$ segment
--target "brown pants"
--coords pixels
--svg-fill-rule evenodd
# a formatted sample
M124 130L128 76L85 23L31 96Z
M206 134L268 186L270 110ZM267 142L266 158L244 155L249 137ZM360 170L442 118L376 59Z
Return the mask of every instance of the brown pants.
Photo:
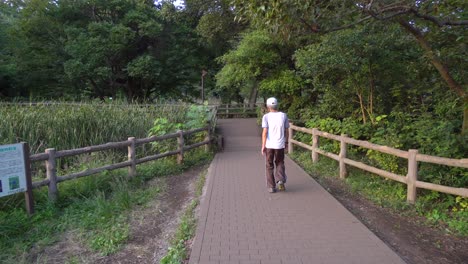
M286 184L286 178L284 160L284 149L266 149L266 170L267 188L276 188L276 182L281 181ZM275 165L276 167L276 173L275 170Z

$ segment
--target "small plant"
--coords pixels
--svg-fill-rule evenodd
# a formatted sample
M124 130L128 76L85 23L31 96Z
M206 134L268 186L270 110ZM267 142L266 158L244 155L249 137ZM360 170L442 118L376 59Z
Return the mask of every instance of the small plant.
M196 220L194 215L194 211L198 203L197 201L193 201L183 216L179 225L179 227L172 242L172 246L168 248L168 253L161 259L160 264L180 264L184 262L187 258L187 254L185 242L191 238L194 234L196 226Z
M128 238L129 232L129 228L128 224L120 222L115 223L111 222L106 226L102 227L98 230L92 233L91 238L89 238L90 248L101 252L101 254L106 255L116 252L120 247Z
M468 198L466 197L457 196L455 200L456 204L452 209L453 212L464 211L468 211Z
M179 226L173 239L166 255L161 259L160 264L179 264L183 263L187 258L186 242L194 236L196 228L195 208L199 205L199 197L201 196L203 187L205 183L206 175L206 171L201 174L196 185L196 198L190 205L182 217Z

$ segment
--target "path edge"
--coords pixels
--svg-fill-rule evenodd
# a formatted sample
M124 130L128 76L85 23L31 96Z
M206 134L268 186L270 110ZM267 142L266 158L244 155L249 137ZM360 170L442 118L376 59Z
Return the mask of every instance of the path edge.
M206 181L204 189L201 197L200 198L199 212L197 216L197 226L194 239L193 239L191 251L189 260L189 264L198 264L200 258L203 240L205 232L206 226L209 210L209 205L211 200L216 168L218 163L219 153L217 153L211 163L208 169L206 176Z

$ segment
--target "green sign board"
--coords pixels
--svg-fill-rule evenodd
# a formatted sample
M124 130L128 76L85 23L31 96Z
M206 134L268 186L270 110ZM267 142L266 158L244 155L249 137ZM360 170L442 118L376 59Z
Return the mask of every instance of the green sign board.
M26 169L24 157L24 152L22 144L13 144L11 145L4 145L0 146L0 197L1 197L21 192L26 192L27 188L26 175Z

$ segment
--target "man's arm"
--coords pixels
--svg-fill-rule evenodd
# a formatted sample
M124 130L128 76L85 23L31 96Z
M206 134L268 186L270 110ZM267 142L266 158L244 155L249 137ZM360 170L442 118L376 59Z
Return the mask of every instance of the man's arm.
M266 150L266 137L267 139L268 128L263 128L262 135L262 144L261 151L262 155L264 155Z
M289 138L289 129L287 128L285 128L285 133L284 131L285 139L285 148L286 152L288 150Z

